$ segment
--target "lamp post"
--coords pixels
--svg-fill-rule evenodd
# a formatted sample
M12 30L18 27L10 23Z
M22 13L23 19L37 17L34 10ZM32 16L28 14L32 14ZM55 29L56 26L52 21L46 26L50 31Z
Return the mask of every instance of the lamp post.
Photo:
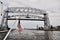
M1 7L0 11L1 10L0 16L2 16L3 8L3 2L0 1ZM0 21L0 30L2 29L2 26ZM1 22L3 20L0 19Z
M2 17L3 7L3 2L0 1L1 7L1 15Z

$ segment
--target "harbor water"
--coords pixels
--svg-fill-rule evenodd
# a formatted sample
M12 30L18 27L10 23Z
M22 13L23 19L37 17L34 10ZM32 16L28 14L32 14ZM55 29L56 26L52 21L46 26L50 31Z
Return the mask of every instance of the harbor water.
M20 34L20 32L17 31L19 30L15 30L11 32L8 36L6 40L60 40L60 31L46 31L34 30L23 30Z

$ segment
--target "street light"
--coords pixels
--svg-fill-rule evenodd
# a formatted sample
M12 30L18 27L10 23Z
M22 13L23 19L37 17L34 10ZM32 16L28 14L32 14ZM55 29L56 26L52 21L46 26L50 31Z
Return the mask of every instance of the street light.
M3 2L0 1L1 5L1 15L2 17L3 7Z

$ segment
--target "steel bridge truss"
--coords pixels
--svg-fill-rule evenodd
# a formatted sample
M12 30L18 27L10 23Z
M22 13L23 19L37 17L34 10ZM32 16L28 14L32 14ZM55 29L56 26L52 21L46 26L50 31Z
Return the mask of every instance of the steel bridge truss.
M5 27L6 30L6 27L8 26L8 20L33 20L33 21L35 20L35 21L44 21L44 27L47 29L50 27L49 18L48 18L48 13L46 13L46 11L43 10L37 9L36 8L30 8L30 7L8 7L6 10L4 10L4 15L3 15L2 24L1 24L3 27ZM20 13L18 15L15 15L15 13ZM13 15L9 15L9 14L13 13ZM41 16L40 15L43 15L43 17ZM23 14L21 15L21 14ZM39 15L39 16L38 16Z

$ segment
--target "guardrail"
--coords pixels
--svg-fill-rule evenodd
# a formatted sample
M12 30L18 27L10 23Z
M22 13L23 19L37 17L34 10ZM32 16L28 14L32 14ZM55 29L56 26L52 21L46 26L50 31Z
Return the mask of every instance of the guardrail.
M11 31L13 29L10 29L6 35L3 40L7 40L6 39Z

